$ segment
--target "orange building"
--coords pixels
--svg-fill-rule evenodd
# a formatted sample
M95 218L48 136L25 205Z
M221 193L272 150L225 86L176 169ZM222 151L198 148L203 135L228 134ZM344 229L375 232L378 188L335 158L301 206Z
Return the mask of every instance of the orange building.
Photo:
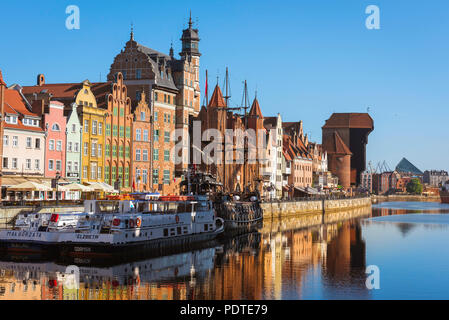
M151 190L150 171L149 173L151 158L150 160L151 151L150 132L151 126L150 122L151 118L151 112L146 101L145 92L142 92L140 101L139 102L133 113L132 132L132 163L133 171L132 169L133 182L132 180L133 191L138 191L138 192Z

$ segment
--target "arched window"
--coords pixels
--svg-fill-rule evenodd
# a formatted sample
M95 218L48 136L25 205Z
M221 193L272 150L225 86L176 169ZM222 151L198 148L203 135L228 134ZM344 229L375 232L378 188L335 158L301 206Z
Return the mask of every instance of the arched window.
M60 131L60 127L56 122L54 125L53 123L52 130L53 131Z

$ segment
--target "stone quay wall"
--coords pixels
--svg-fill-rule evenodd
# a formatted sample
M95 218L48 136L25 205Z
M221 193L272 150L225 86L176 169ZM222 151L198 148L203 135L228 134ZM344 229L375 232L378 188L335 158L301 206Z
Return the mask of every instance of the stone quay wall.
M275 232L282 232L309 228L318 227L328 224L333 224L354 219L367 217L371 217L371 207L369 206L347 209L340 211L330 211L323 215L322 213L301 213L294 215L284 216L276 218L272 217L271 219L264 219L263 228L259 231L263 234L271 234Z
M433 195L428 196L422 195L391 195L385 196L373 195L372 198L372 203L387 202L397 201L426 202L440 202L441 200L440 196L438 195Z
M371 197L366 197L362 198L353 198L329 200L291 201L287 201L267 202L260 204L264 212L264 219L278 218L319 213L322 214L323 212L326 214L332 212L344 211L350 209L367 207L371 207Z

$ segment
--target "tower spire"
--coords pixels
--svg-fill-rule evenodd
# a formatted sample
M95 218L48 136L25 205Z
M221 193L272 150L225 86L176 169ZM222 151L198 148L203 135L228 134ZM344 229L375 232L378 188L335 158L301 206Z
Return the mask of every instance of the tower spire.
M130 40L134 41L132 40L134 40L134 32L133 23L131 23L131 27Z
M189 25L189 29L191 29L193 24L192 22L191 9L190 12Z
M174 56L173 42L172 40L169 54L172 59Z

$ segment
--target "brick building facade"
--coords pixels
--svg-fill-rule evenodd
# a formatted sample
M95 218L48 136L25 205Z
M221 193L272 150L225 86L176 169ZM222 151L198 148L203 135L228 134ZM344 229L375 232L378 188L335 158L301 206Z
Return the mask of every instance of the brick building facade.
M142 92L141 99L138 104L133 113L132 132L132 175L133 179L132 183L133 191L146 191L151 190L152 186L150 178L150 165L151 145L150 134L151 122L150 124L151 116L151 112L146 100L145 92Z
M181 39L182 45L182 50L179 54L181 59L175 59L173 47L171 47L169 55L157 51L142 45L134 40L134 33L132 29L130 39L126 44L124 49L115 57L107 79L112 80L116 72L122 72L125 83L128 88L133 107L137 106L140 96L145 92L146 100L151 109L151 119L150 138L153 144L150 157L155 161L150 166L150 179L153 191L159 191L165 194L176 193L178 189L178 185L187 168L188 154L180 154L184 162L175 166L172 151L175 144L171 136L175 128L183 130L183 139L187 142L187 135L189 124L194 116L197 116L200 108L200 96L199 71L200 59L198 29L193 28L192 20L190 18L188 28L183 31Z

